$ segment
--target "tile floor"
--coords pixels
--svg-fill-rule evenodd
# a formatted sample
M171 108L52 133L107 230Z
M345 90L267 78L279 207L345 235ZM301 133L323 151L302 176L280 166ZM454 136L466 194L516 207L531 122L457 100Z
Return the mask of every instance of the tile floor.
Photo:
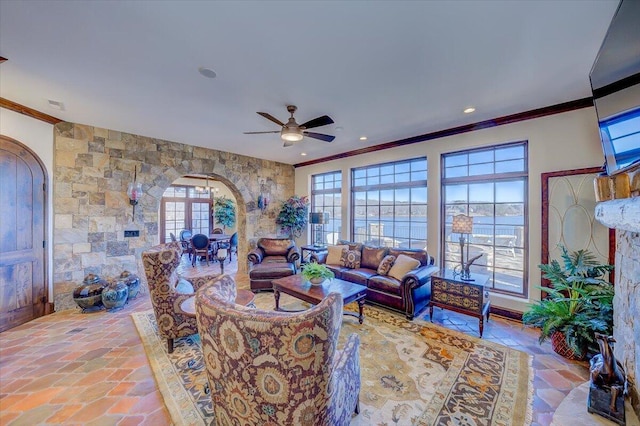
M130 312L151 309L148 295L140 294L137 299L118 312L81 313L77 310L62 311L36 320L0 334L0 425L50 425L54 424L75 425L169 425L170 419L156 385L139 337L130 316ZM516 322L493 316L485 326L483 338L533 354L534 382L533 425L549 426L556 407L572 389L588 380L587 362L570 362L552 352L549 344L538 345L536 331L524 328ZM478 319L436 308L433 322L478 337ZM219 271L219 265L198 265L194 268L186 264L181 266L181 271L186 275L203 271ZM236 274L238 288L248 288L247 274ZM225 272L235 274L238 266L235 262L225 264ZM428 319L428 314L422 313L421 319Z

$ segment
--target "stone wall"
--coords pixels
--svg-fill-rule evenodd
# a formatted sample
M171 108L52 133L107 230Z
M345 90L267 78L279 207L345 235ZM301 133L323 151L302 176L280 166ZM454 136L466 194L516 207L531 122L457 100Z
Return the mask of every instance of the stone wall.
M616 230L615 283L614 310L614 330L613 334L616 341L614 348L614 354L624 367L630 383L629 390L632 405L637 416L640 417L640 396L638 378L640 371L640 299L640 196L607 201L596 204L595 218L608 227Z
M291 165L105 129L70 123L59 123L54 129L53 269L54 275L53 292L56 311L76 307L70 294L88 273L95 273L105 278L119 275L125 269L139 274L145 280L139 257L141 252L159 242L159 206L163 192L176 179L188 174L211 174L230 188L237 201L238 209L239 259L246 259L250 238L277 233L275 221L279 204L294 193L294 169ZM137 169L137 182L142 182L144 194L135 209L134 219L126 191ZM256 205L257 196L266 188L272 197L269 209L263 213ZM140 230L140 237L124 238L124 230ZM246 271L247 263L239 261L239 271Z
M640 242L640 233L618 230L616 234L616 261L614 309L614 337L616 341L614 348L614 354L624 367L627 373L631 386L631 401L637 416L640 417L640 408L638 375L640 371Z

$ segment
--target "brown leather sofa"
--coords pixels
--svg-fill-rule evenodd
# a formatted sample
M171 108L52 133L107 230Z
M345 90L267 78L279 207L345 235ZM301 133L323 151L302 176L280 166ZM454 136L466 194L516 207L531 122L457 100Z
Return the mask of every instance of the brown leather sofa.
M298 271L296 265L300 258L300 253L295 243L295 241L287 238L261 238L257 241L256 248L248 254L248 259L251 263L251 267L249 273L251 290L255 292L267 290L272 290L271 280L293 275Z
M344 251L341 259L337 262L333 258L334 263L326 263L329 252L313 253L310 260L326 264L334 273L337 278L367 286L367 293L366 300L371 303L383 306L404 313L409 320L426 307L430 299L431 291L430 280L433 273L439 269L434 264L434 258L424 250L416 249L405 249L368 246L358 243L339 241L337 245L343 245L349 248L345 251L350 252L352 259L345 259L346 252ZM403 274L397 277L393 277L383 270L378 270L381 264L388 254L397 258L401 255L417 260L419 265ZM353 263L353 257L357 258L360 252L359 266ZM398 275L397 271L393 274Z

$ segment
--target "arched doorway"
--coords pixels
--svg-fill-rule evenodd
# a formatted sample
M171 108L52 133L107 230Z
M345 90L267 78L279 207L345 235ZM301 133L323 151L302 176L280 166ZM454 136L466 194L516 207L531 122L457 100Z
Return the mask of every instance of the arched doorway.
M46 175L44 167L37 156L26 146L15 140L4 136L0 136L0 213L0 332L9 329L44 315L48 297L45 259L46 231Z

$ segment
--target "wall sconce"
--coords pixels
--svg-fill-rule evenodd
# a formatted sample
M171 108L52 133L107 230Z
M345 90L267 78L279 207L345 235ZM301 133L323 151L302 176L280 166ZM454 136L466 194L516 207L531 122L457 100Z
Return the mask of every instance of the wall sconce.
M460 214L453 217L452 232L460 234L460 255L461 279L467 281L471 281L469 269L465 263L464 256L465 234L471 234L473 230L473 218L464 214ZM469 244L467 244L467 262L469 255Z
M267 186L264 179L259 181L260 187L260 194L257 201L258 208L260 208L263 213L267 210L270 200L267 189Z
M133 218L135 221L135 206L137 205L140 198L143 194L142 189L142 184L137 182L137 165L134 171L134 181L128 184L127 194L129 198L129 202L133 207Z

